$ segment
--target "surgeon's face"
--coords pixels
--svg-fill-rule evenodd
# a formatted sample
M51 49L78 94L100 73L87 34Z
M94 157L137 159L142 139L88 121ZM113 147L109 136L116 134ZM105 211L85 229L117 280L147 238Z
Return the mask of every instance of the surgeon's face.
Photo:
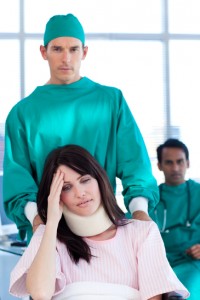
M81 61L85 59L88 49L87 47L83 47L82 42L78 39L70 37L59 37L49 42L48 47L40 46L40 50L43 58L48 61L50 69L50 79L47 84L69 84L79 80L80 78L80 73Z
M165 180L166 184L175 186L180 184L184 182L185 180L185 175L186 171L189 166L189 162L186 158L185 153L179 148L163 148L162 153L162 159L161 163L158 163L158 169L164 172Z

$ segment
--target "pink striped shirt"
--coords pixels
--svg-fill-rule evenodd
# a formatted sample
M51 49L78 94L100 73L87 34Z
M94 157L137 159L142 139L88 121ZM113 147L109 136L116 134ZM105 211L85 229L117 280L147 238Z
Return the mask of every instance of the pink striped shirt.
M140 291L141 299L145 300L157 295L171 291L176 291L186 298L190 295L187 290L178 279L167 261L163 242L156 224L151 221L142 221L134 220L129 224L118 228L114 237L108 240L102 241L94 241L87 238L85 239L91 248L91 251L94 256L89 264L81 259L77 265L72 262L69 256L67 249L63 243L57 241L57 252L56 267L57 269L55 295L61 293L67 284L75 282L88 281L102 282L127 285ZM45 228L44 224L39 226L33 237L28 247L11 274L10 287L10 292L14 295L20 297L27 295L25 280L27 271L35 256L39 247Z

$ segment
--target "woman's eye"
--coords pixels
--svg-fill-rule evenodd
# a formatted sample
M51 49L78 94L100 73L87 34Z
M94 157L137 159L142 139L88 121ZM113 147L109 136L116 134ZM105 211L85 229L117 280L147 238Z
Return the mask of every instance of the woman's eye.
M65 186L63 186L62 191L69 191L71 187L72 186L67 185Z
M86 178L82 178L82 182L85 183L86 183L91 180L91 177L84 177Z

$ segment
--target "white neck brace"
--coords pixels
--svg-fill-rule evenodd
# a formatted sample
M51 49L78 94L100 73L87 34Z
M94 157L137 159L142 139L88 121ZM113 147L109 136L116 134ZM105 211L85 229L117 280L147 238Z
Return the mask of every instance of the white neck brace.
M75 234L82 237L87 237L96 235L101 233L105 231L113 224L106 213L102 205L100 205L98 209L92 215L88 216L82 216L75 214L68 210L66 206L64 204L63 213L64 217L67 224L71 231Z

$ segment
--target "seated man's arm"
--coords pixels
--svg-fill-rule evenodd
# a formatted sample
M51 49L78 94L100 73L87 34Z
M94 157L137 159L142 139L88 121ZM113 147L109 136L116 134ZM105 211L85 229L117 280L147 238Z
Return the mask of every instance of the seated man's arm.
M196 244L194 245L188 249L187 248L186 253L194 259L198 259L196 260L200 259L200 244Z

